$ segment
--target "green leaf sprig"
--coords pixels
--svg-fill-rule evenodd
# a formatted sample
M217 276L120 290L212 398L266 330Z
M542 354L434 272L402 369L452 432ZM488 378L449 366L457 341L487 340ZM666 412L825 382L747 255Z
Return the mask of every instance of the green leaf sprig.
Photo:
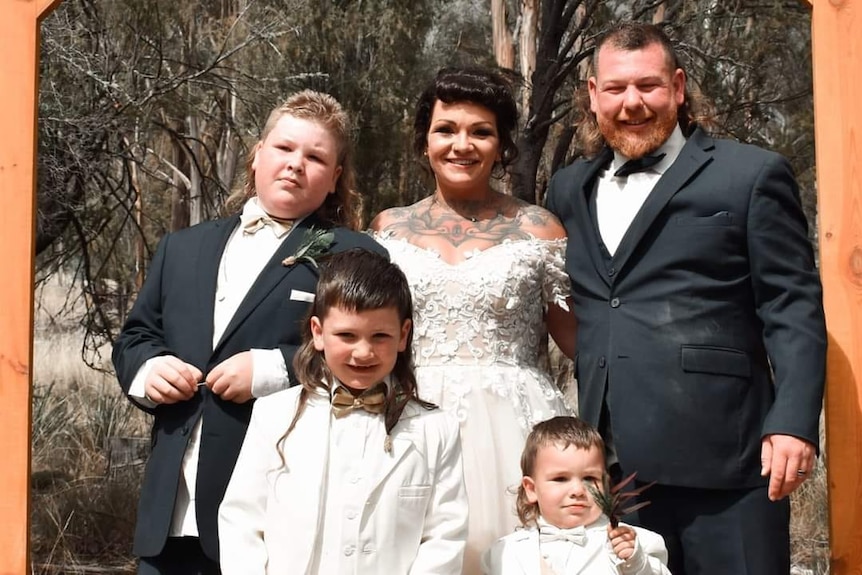
M643 501L633 505L625 506L628 502L656 483L654 482L649 483L628 491L622 491L635 477L637 473L633 473L611 488L609 481L609 477L606 472L602 480L602 488L593 484L587 484L587 488L592 498L609 520L612 528L618 528L621 517L649 505L650 501Z
M299 247L293 255L289 256L282 261L282 265L288 267L292 266L302 261L306 261L318 269L318 264L317 259L326 254L329 250L334 240L334 232L327 229L316 229L312 227L307 230Z

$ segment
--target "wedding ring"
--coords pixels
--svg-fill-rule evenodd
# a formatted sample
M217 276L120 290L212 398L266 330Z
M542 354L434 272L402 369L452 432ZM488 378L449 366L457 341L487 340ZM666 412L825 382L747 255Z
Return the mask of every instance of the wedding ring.
M798 469L796 473L798 477L804 477L807 473L805 470L799 469Z

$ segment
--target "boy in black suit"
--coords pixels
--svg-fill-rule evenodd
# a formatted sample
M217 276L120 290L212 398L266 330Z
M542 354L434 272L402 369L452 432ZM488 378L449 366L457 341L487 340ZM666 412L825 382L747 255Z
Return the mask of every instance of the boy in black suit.
M358 246L385 254L385 250L365 234L359 233L359 204L350 157L349 126L346 115L334 97L307 90L294 95L270 114L261 138L247 160L247 185L233 200L244 201L241 214L187 228L163 238L151 264L148 277L114 347L113 360L121 387L134 403L154 416L151 457L148 462L140 496L134 551L140 558L138 574L196 575L218 574L217 512L240 449L251 413L252 399L289 387L293 356L301 342L301 325L317 283L316 257Z

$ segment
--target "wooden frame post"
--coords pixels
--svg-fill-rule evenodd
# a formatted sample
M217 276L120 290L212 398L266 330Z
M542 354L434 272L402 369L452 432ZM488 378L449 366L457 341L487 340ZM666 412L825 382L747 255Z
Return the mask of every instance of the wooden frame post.
M832 575L847 575L858 572L862 563L862 374L862 164L859 159L862 148L862 112L857 101L862 91L862 0L808 0L812 10L812 63L813 67L820 259L829 342L826 402L826 451L829 489L831 570Z
M0 474L0 575L24 575L29 573L29 501L30 431L32 360L34 230L37 89L38 79L39 21L61 0L4 0L0 9L0 86L0 170L0 261L4 267L3 280L0 284L0 451L3 461L3 470Z

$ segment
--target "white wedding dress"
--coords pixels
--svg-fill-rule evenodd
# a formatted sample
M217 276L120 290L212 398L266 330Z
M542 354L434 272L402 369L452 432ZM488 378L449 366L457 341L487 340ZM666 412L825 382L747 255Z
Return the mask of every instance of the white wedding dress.
M511 533L519 523L515 511L515 494L521 479L520 457L527 434L535 423L557 415L573 414L549 376L547 350L548 336L543 314L549 302L565 305L570 283L564 268L565 240L509 240L485 250L470 252L462 263L448 264L438 253L383 234L375 236L408 277L414 301L414 333L413 345L419 396L456 415L461 425L463 459L470 517L468 545L464 574L480 574L479 557L500 537Z

